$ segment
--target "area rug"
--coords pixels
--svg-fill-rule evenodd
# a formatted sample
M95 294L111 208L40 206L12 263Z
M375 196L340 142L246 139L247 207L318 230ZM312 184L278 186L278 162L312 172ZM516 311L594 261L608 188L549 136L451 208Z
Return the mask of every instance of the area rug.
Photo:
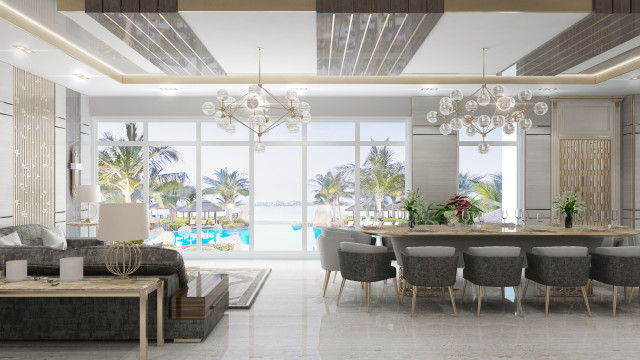
M272 269L248 268L201 268L200 273L223 273L229 275L229 308L234 309L249 309L252 305L261 289L267 277L270 273Z

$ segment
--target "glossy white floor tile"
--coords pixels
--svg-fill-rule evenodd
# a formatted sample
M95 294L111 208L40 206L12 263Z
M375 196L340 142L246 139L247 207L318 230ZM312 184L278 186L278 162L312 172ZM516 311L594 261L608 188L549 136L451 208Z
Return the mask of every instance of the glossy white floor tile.
M204 342L197 344L182 344L167 342L163 348L156 348L154 343L150 344L149 359L429 359L533 359L636 358L639 349L638 338L640 327L640 297L635 296L632 305L624 305L622 289L619 294L618 317L611 318L611 288L596 284L596 296L590 298L593 317L588 319L582 298L552 299L549 317L544 318L544 298L535 297L531 287L524 302L524 318L517 316L512 291L506 291L507 302L503 305L499 289L487 289L483 300L481 317L476 317L475 289L468 287L463 305L459 306L460 291L455 291L459 317L454 317L448 295L444 305L441 297L418 298L415 317L410 317L410 298L401 306L397 304L392 284L377 283L372 286L371 313L367 313L364 293L359 283L347 282L340 305L335 304L340 282L340 276L330 285L326 298L322 297L321 287L324 275L317 260L219 260L215 261L189 261L187 265L198 265L202 267L269 267L273 269L251 310L230 310ZM138 359L138 346L136 342L0 342L0 359ZM458 289L463 284L459 278Z

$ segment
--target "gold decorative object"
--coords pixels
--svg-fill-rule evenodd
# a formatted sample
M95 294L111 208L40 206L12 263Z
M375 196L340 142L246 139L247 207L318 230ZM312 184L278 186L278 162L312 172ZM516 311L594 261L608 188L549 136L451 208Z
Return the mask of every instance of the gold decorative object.
M485 142L486 135L499 128L507 135L513 134L518 126L523 131L529 130L532 126L532 120L527 117L528 108L527 103L531 100L533 95L530 90L521 90L518 94L518 100L522 102L522 108L516 111L516 100L512 97L505 95L505 88L501 85L496 85L490 89L487 85L485 71L485 54L486 48L482 48L483 64L483 81L481 87L464 99L462 90L452 90L449 97L440 98L439 111L430 111L427 115L427 122L434 123L442 117L443 121L440 127L441 134L448 135L453 131L464 129L469 137L479 133L482 137L482 141L478 146L478 151L482 154L488 153L490 149L489 143ZM536 115L545 115L548 110L548 105L543 102L537 102L532 109ZM476 111L485 106L490 106L494 108L494 112L492 116L486 114L476 115ZM461 104L469 114L462 114ZM476 100L471 98L477 95Z
M71 193L73 198L75 198L77 194L78 189L80 182L80 172L82 169L82 165L80 162L77 146L72 147L71 160L70 166L71 174Z
M121 279L127 279L132 274L136 272L140 266L142 258L140 249L137 245L130 241L115 241L110 246L107 251L105 258L105 264L108 270L113 274L117 276Z
M217 92L217 98L221 104L218 110L213 102L205 102L202 106L202 110L205 115L213 115L219 128L230 134L235 133L236 129L233 120L258 136L258 141L253 149L257 153L264 153L265 145L260 141L263 136L268 135L269 131L285 123L290 133L298 133L300 129L298 122L309 122L311 118L310 105L305 102L300 102L296 90L291 89L286 92L285 99L278 99L261 84L261 56L262 48L258 47L259 64L258 69L258 84L250 85L247 93L237 99L230 97L227 90L222 89ZM270 116L266 113L272 109Z

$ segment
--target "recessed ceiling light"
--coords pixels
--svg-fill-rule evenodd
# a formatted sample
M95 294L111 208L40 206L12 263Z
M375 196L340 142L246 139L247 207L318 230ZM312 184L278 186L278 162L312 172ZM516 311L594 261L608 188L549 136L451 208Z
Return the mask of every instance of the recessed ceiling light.
M422 88L419 90L424 91L436 91L439 89L437 88L428 88L424 87L426 88Z
M74 73L76 74L72 74L80 79L85 80L89 79L89 77L83 74L80 73Z
M34 51L23 46L21 46L17 45L13 47L19 50L28 54L30 54L34 53Z
M632 78L630 79L633 80L640 80L640 75L638 75Z
M542 91L554 91L558 89L556 88L540 88L537 90Z
M164 87L159 89L162 91L177 91L178 89L174 87Z

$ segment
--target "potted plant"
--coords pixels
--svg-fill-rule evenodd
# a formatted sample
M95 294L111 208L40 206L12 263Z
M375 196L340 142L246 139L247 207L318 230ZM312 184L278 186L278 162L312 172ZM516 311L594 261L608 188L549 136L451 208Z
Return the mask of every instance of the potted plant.
M450 198L448 204L430 204L426 210L426 223L433 224L439 224L443 225L453 221L464 223L464 220L462 215L465 210L469 212L470 218L467 225L474 224L473 218L477 216L484 211L477 205L475 200L463 195L457 194Z
M565 214L565 228L571 228L572 226L573 214L577 213L585 209L585 205L582 199L580 194L577 190L571 191L568 190L563 192L557 197L553 200L553 204L554 208L560 211Z
M408 191L404 197L398 202L400 206L399 209L406 211L409 215L408 223L410 228L414 228L416 223L416 219L424 209L424 204L421 193L419 187L414 191Z

